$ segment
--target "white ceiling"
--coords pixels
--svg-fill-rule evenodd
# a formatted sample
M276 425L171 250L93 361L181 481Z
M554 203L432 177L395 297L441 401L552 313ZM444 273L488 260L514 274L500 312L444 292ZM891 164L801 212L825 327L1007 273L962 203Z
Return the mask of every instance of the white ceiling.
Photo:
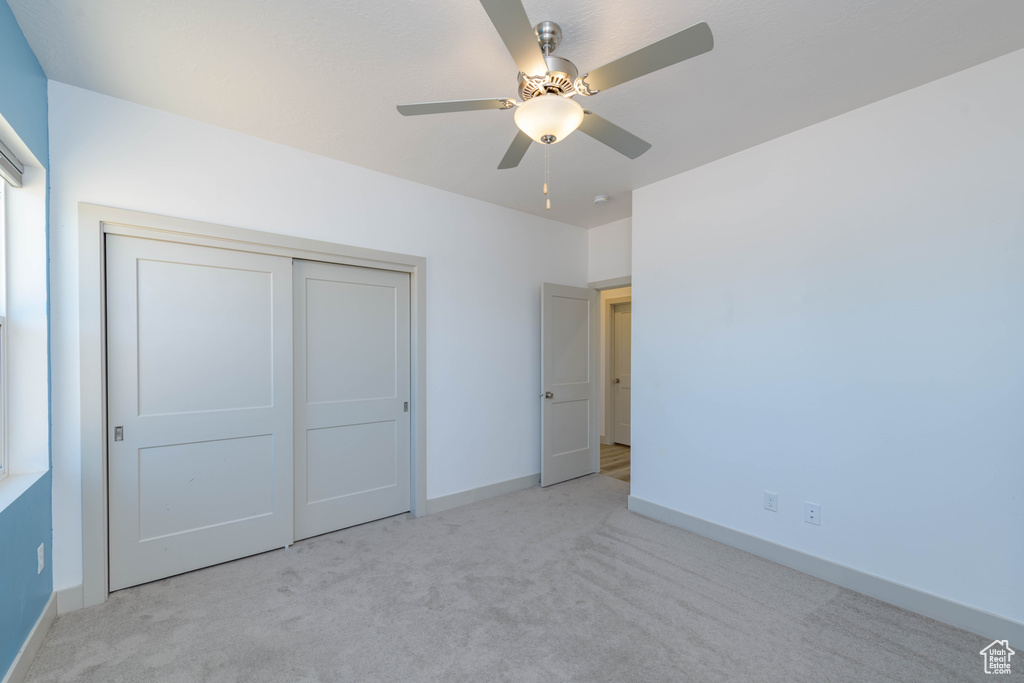
M633 162L579 132L551 148L553 210L544 212L541 192L543 152L534 144L517 170L495 170L516 132L511 111L486 111L406 118L395 112L397 103L492 97L516 97L516 69L480 4L469 0L7 0L49 78L486 201L584 227L597 226L631 215L631 190L968 67L1024 47L1024 3L1019 0L669 0L524 0L531 21L554 20L562 26L565 38L556 53L575 62L582 73L700 21L709 22L716 40L714 51L585 100L587 107L654 144L653 149ZM595 207L592 197L609 193L613 201Z

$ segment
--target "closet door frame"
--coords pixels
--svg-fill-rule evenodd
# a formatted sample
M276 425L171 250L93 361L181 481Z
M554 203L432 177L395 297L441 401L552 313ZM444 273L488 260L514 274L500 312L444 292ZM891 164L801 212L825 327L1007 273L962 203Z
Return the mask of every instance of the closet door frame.
M79 325L83 567L82 606L104 603L109 593L106 382L105 235L117 235L271 255L408 273L410 277L411 385L411 467L410 488L412 515L419 517L427 512L426 489L426 259L418 256L369 249L90 204L79 203Z

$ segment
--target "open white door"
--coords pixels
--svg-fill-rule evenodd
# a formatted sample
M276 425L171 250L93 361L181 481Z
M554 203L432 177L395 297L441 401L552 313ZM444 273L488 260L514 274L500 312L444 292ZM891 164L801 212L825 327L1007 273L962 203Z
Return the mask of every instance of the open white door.
M547 486L599 471L600 458L598 433L599 427L599 307L599 293L593 290L545 283L542 287L542 446L541 485Z
M630 446L631 382L631 302L613 305L613 340L612 344L613 354L614 425L612 431L614 443Z

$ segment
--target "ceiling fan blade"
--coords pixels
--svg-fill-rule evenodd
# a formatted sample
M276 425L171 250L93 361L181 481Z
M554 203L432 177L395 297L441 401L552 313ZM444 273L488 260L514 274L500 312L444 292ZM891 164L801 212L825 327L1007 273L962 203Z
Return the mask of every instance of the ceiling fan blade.
M593 91L602 91L707 52L713 48L714 41L711 30L707 23L702 22L643 48L592 71L585 78L585 82Z
M585 116L579 130L631 159L639 157L651 148L651 144L634 135L590 111L585 111Z
M547 71L547 67L538 41L521 0L480 0L482 5L520 71L528 75L544 75Z
M518 166L532 142L532 139L522 131L519 131L498 166L498 170L513 168Z
M508 109L514 107L514 101L509 99L477 99L475 100L449 101L425 103L397 105L397 109L400 114L407 116L468 111L500 109Z

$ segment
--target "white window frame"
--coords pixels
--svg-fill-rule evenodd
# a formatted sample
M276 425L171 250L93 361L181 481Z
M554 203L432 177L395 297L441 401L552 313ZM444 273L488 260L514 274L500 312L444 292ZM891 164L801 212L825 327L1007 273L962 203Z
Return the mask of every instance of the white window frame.
M0 351L5 357L1 370L0 395L4 400L1 411L3 430L0 437L4 473L0 478L0 511L6 510L50 470L49 447L48 344L39 344L39 338L48 338L47 311L46 204L47 170L0 116L0 155L6 163L0 163L0 271L0 314L4 319L1 328Z

